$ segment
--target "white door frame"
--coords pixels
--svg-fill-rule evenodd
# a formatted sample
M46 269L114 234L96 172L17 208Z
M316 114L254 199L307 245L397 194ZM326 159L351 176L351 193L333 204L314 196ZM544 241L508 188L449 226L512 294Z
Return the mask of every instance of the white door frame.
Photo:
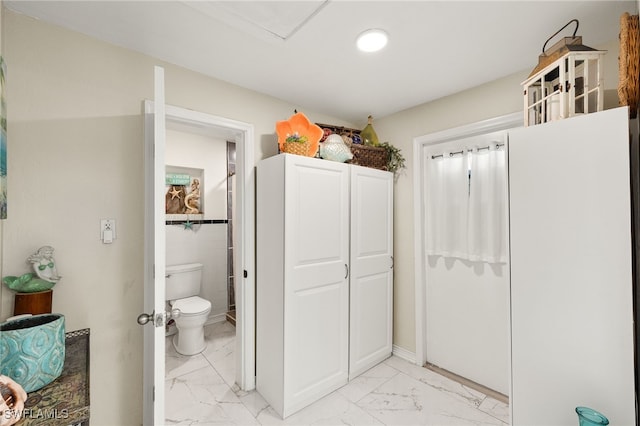
M524 121L522 113L518 112L430 134L416 137L413 141L414 171L414 216L415 288L415 318L416 340L416 352L415 361L417 365L424 365L427 360L426 335L426 291L425 272L426 268L425 231L423 221L425 197L422 177L425 169L423 150L428 146L454 140L523 126Z
M165 261L164 248L165 244L163 196L164 188L155 183L164 181L164 152L166 135L164 89L164 69L157 66L154 69L154 103L145 104L144 118L145 152L152 153L144 158L145 217L144 230L144 314L138 317L138 323L144 324L145 316L147 321L144 331L143 357L144 361L143 376L143 424L153 424L164 420L165 337L164 323L166 319L164 277ZM164 271L156 275L156 270Z
M236 192L237 226L234 233L237 246L234 250L236 257L234 268L236 275L236 308L237 312L236 329L236 382L242 390L251 390L255 388L255 255L254 150L254 128L252 124L169 105L165 105L166 121L200 128L205 127L214 129L220 136L236 142ZM145 101L145 111L153 111L153 101ZM147 149L144 154L147 161L153 161L153 153ZM145 246L150 242L145 241Z

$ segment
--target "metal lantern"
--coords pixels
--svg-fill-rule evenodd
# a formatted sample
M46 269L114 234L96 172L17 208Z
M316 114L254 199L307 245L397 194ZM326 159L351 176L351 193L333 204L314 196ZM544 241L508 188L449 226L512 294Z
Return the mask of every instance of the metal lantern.
M597 50L582 44L582 36L576 36L579 24L578 20L573 19L548 39L543 46L542 53L539 57L539 61L527 80L522 83L524 91L524 118L525 126L533 125L566 118L581 114L603 111L603 85L602 56L607 52ZM576 25L575 31L571 37L565 37L554 45L547 51L546 46L549 41L574 21Z

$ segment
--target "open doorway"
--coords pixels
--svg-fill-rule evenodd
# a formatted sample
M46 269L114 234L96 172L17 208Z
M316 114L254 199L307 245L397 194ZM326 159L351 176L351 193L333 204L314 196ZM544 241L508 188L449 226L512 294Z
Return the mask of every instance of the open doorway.
M165 206L166 212L165 234L166 284L167 312L179 305L182 312L178 318L169 320L166 326L165 359L165 418L167 422L186 417L185 409L195 413L203 409L200 402L208 398L186 398L207 384L221 388L236 389L236 365L239 361L236 345L235 275L236 254L234 247L236 200L236 142L215 128L195 126L167 119L165 150ZM189 337L197 335L198 329L202 340Z
M235 327L235 317L228 314L235 309L234 269L233 228L235 165L235 141L230 141L207 128L195 128L167 120L165 156L165 171L166 175L165 192L166 219L165 224L165 248L167 270L176 270L185 265L198 265L197 273L200 277L200 286L187 294L187 288L180 288L180 298L197 297L206 305L208 313L201 315L206 325L226 321L228 316ZM167 293L174 281L178 285L184 281L179 279L182 275L176 272L167 282ZM170 320L167 326L168 334L176 334L175 320Z
M182 108L164 105L165 126L155 132L165 133L167 129L184 131L189 134L197 134L224 141L226 150L226 142L234 142L236 147L235 160L235 185L234 198L235 214L233 232L233 270L238 272L234 280L235 286L236 324L234 336L233 361L233 372L229 375L236 388L248 391L255 388L255 288L254 253L255 249L254 212L254 190L253 125ZM152 232L145 232L145 252L155 252L164 269L166 249L164 241L165 213L166 188L164 179L151 178L146 174L147 186L156 186L156 190L147 189L147 193L161 193L156 198L163 198L160 203L153 202L154 210L148 210L146 216L153 217L158 209L159 218L158 222L162 227L155 232L162 232L163 237L154 237ZM154 111L154 103L147 101L145 108L145 163L156 163L156 168L164 174L166 164L164 134L159 145L154 145L154 131L149 131L155 121L149 111ZM149 354L159 361L165 358L165 339L162 339L163 344ZM195 220L204 220L195 216L186 217L181 225L204 225ZM153 392L156 396L154 405L164 406L164 393ZM155 280L156 293L165 287L164 280ZM227 296L219 298L223 301L224 311L221 318L226 316L227 304ZM227 234L225 229L223 237L225 241L223 248L227 250L226 243ZM225 166L223 175L226 180L228 173ZM158 376L153 382L160 385ZM154 241L161 241L157 248ZM145 298L149 288L145 288ZM152 394L146 391L146 395Z

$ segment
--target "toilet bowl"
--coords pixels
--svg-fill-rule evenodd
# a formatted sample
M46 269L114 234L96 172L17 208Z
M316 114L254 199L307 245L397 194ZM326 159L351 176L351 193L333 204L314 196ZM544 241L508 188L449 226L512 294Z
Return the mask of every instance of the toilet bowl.
M167 266L165 275L166 297L172 310L178 309L181 313L175 320L177 332L172 341L177 352L183 355L194 355L203 351L207 347L204 338L204 325L211 310L211 302L198 296L201 286L202 264L193 263L189 264Z
M211 310L211 304L209 301L197 296L177 300L170 302L171 308L180 310L180 314L174 321L179 332L173 337L173 344L177 352L183 355L194 355L200 353L207 347L204 338L204 325Z

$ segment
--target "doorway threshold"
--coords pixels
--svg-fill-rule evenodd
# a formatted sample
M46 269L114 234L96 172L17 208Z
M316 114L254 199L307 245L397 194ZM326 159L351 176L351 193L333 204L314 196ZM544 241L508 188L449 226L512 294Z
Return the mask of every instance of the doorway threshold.
M509 397L499 392L473 381L444 369L428 362L422 366L441 375L457 382L465 386L482 393L490 397L506 404L509 404Z

